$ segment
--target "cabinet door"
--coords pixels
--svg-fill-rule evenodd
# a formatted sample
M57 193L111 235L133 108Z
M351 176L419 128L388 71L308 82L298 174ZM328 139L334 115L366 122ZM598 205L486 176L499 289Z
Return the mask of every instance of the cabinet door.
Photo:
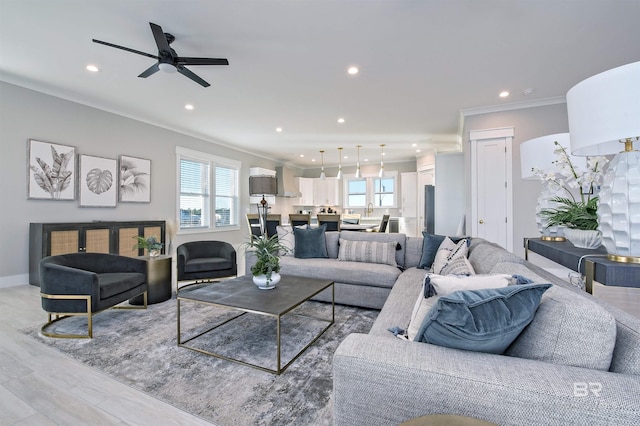
M49 243L49 247L44 247L45 251L43 255L48 256L72 253L76 253L81 250L80 239L80 229L73 229L71 230L51 230L48 237Z
M298 177L296 179L298 184L298 188L301 194L299 198L299 205L304 206L310 206L314 205L314 178L306 178Z
M116 231L117 237L117 254L124 256L131 257L135 257L139 256L139 250L137 247L137 243L136 238L139 234L139 227L135 226L131 226L127 227L117 227Z
M84 240L82 251L93 253L110 253L110 244L111 228L98 228L94 229L88 228L83 230Z
M339 200L339 181L335 178L329 178L329 177L324 180L318 178L314 179L314 205L319 206L338 206L341 204Z

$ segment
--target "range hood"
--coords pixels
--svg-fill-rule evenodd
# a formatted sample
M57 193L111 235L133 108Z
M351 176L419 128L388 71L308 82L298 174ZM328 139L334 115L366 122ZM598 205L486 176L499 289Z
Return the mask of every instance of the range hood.
M291 169L281 166L275 168L276 172L277 184L277 196L284 197L300 197L301 194L298 188L294 179L293 172Z

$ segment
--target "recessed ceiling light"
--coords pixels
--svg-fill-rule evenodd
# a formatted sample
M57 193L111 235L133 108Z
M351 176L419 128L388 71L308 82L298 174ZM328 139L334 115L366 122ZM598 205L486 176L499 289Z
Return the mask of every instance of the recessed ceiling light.
M421 149L416 149L416 153L420 153L421 151Z
M87 65L86 68L88 71L93 72L98 72L101 70L95 65Z
M349 75L354 75L358 74L359 70L358 67L354 66L350 66L347 71Z
M314 162L317 160L314 158L310 161Z
M343 122L344 124L345 120L344 118L339 118L338 117L337 122L342 124Z
M278 127L274 130L279 133L283 131L284 130L280 127Z
M507 91L503 91L498 95L503 98L504 98L509 96L509 92Z
M304 158L304 154L300 154L299 156L300 158Z
M413 143L412 146L413 147L417 147L417 143Z
M365 158L364 161L367 162L369 161L368 158Z
M185 107L185 109L190 110L194 110L194 106L191 104L186 104Z

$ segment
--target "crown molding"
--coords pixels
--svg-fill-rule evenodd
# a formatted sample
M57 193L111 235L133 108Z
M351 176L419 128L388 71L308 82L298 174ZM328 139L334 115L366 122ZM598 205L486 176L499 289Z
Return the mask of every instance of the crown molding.
M521 102L511 103L503 105L498 105L479 107L464 109L460 110L460 114L461 118L464 117L482 114L492 113L515 110L529 108L551 105L557 104L566 103L566 96L561 96L559 97L547 98L543 99Z

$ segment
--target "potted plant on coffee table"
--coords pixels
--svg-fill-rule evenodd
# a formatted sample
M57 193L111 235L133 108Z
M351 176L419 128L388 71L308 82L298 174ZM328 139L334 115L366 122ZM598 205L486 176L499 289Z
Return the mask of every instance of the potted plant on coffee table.
M253 252L257 260L255 264L250 268L253 275L253 282L261 289L273 289L280 280L280 262L279 255L288 252L288 248L279 242L277 234L270 237L264 236L252 236L250 240L245 244L247 250Z

